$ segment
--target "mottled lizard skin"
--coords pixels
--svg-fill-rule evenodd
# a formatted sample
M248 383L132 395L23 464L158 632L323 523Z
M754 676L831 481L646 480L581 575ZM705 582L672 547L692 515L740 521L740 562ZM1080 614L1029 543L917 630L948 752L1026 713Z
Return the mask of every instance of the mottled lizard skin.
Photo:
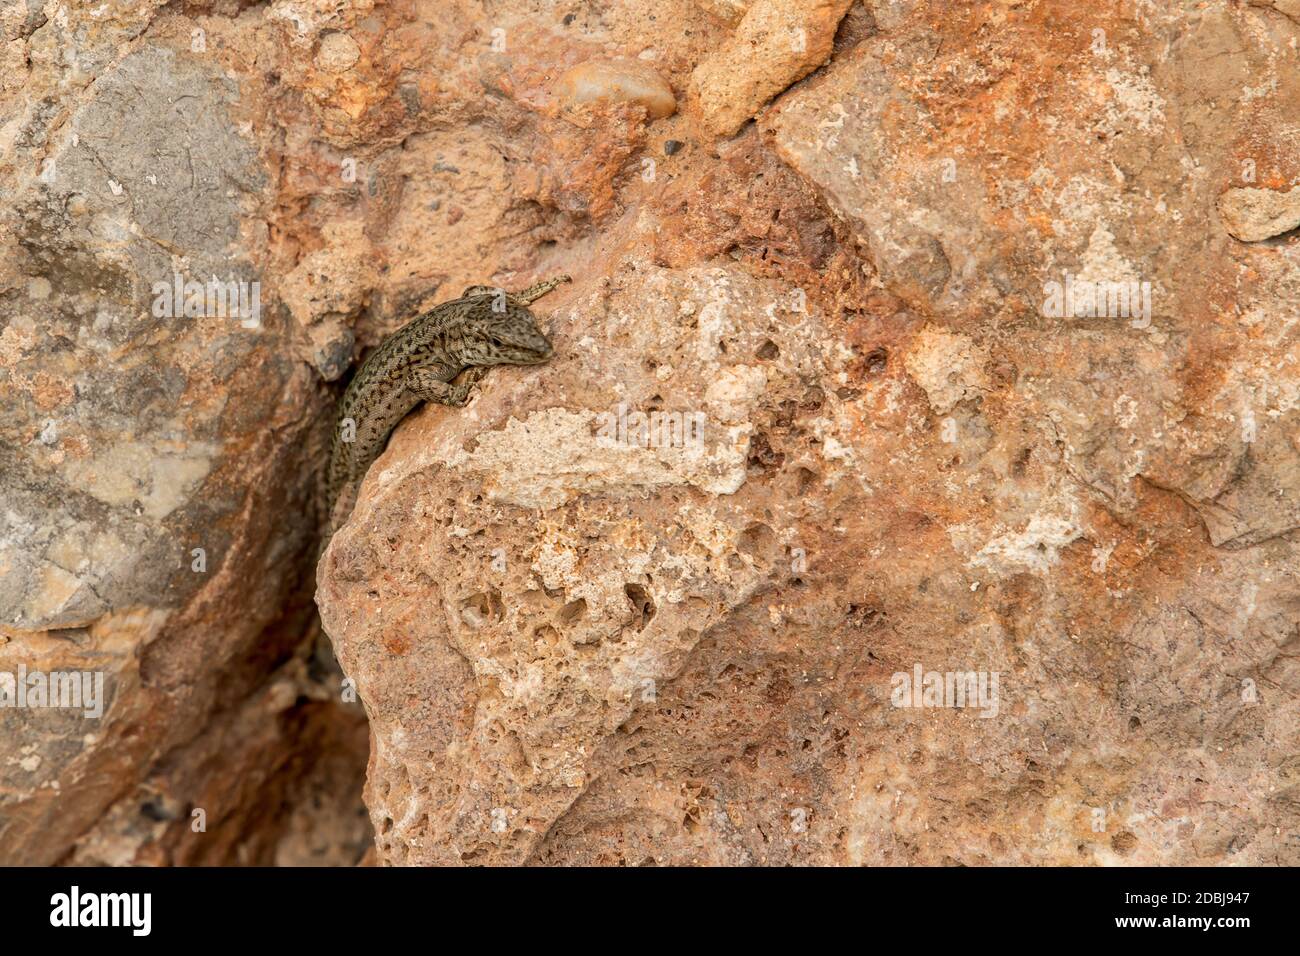
M338 403L326 489L330 534L350 515L358 489L370 465L380 455L396 425L423 400L459 407L467 403L471 388L492 365L532 365L547 361L554 350L527 306L570 278L558 275L514 295L489 286L469 286L460 298L439 305L400 328L365 360ZM451 384L463 372L467 373L462 381Z

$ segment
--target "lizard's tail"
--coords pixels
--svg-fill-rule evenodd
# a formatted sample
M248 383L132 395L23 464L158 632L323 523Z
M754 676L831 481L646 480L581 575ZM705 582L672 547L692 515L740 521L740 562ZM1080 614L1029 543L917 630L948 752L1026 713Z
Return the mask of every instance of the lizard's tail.
M321 529L321 538L316 557L318 563L335 531L340 527L350 513L355 500L356 488L349 489L349 472L350 458L347 454L347 447L341 444L341 434L337 425L333 432L328 466L318 474L318 500L321 504L321 512L318 518L318 525ZM341 497L349 498L343 504L344 510L340 513L339 503Z
M331 484L325 496L327 509L323 526L323 532L316 556L317 565L337 530L345 523L352 513L358 494L359 482L351 480Z

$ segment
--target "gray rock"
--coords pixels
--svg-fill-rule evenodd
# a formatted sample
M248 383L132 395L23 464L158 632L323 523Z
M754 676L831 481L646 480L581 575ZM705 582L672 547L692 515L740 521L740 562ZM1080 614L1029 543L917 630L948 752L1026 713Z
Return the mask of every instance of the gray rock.
M202 282L213 275L250 284L257 281L256 265L235 249L242 222L266 181L252 144L239 134L229 113L236 88L204 62L166 49L145 46L98 79L94 96L76 113L54 143L51 181L31 180L15 202L22 271L33 278L28 295L0 302L0 319L17 331L26 347L7 375L29 387L5 389L0 400L7 439L1 449L6 510L0 516L0 548L12 571L0 578L0 621L25 628L69 627L86 623L105 612L134 604L174 606L203 583L200 576L186 573L190 548L202 545L215 559L229 543L211 516L237 506L238 497L207 482L221 466L233 410L215 392L221 381L262 349L258 334L229 317L157 317L155 283L173 290L175 274ZM57 442L32 442L26 422L53 422ZM284 386L286 371L271 364L265 385L274 393Z

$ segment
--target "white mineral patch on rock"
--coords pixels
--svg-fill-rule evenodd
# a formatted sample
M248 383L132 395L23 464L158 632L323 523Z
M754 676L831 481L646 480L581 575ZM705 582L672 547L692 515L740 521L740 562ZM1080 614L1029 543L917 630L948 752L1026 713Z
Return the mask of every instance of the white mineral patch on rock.
M968 337L951 333L928 326L918 335L913 347L904 358L904 364L909 374L925 392L935 414L946 414L962 401L975 396L989 386L984 369L986 357Z
M1041 574L1046 573L1059 559L1059 551L1081 536L1083 532L1073 520L1055 515L1036 515L1020 530L1005 533L988 542L969 562L972 567L985 567L1005 573L1028 571Z
M732 366L721 370L717 379L708 386L705 396L709 411L720 420L726 422L736 422L744 419L762 394L767 382L767 373L763 368L752 366Z
M218 451L215 447L196 442L182 448L164 443L119 442L92 461L73 460L66 468L68 481L75 486L82 487L99 500L114 506L130 505L138 501L143 514L154 521L164 518L186 502L191 492L205 478Z
M1116 125L1131 124L1146 132L1151 131L1164 122L1164 100L1157 91L1148 72L1125 72L1111 67L1106 74L1106 81L1114 93L1114 104L1112 108L1112 118Z
M667 485L691 484L711 494L732 494L743 484L751 425L706 426L703 447L645 447L598 438L598 412L551 408L532 413L522 421L512 418L502 430L482 433L473 452L462 452L448 463L451 467L482 476L485 490L493 499L527 508L555 508L576 497L589 494L639 495Z

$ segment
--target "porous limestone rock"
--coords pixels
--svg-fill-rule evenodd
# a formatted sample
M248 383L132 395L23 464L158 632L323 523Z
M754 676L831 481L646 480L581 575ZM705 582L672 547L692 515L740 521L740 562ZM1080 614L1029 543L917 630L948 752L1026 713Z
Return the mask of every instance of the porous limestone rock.
M0 863L355 863L372 840L376 863L697 864L1235 864L1300 862L1297 659L1300 508L1299 243L1285 216L1257 216L1240 198L1294 196L1300 160L1290 136L1300 92L1294 0L1163 5L912 1L502 5L314 0L0 5L0 366L0 670L89 670L104 674L103 714L0 707ZM418 311L482 282L517 288L561 271L576 279L534 306L557 346L548 365L493 370L467 408L424 407L401 425L317 569L315 489L345 369ZM258 283L258 316L166 313L176 278ZM556 97L593 62L658 78L625 97ZM1233 239L1236 211L1268 237ZM318 643L323 623L349 683ZM664 90L688 91L681 112L668 112Z
M528 277L561 268L577 280L535 306L558 346L548 366L493 371L468 409L424 408L400 427L318 570L323 622L365 701L373 735L367 798L383 863L783 864L1296 862L1296 667L1300 447L1293 306L1300 276L1294 239L1245 247L1223 233L1215 203L1226 187L1286 188L1300 173L1280 131L1298 99L1294 23L1274 10L1228 3L1121 11L1065 4L877 2L841 35L825 68L793 87L788 73L714 129L732 132L774 96L756 127L710 148L659 154L633 139L624 162L655 155L654 177L615 175L590 232L577 205L564 207L583 240L577 249L547 247ZM674 447L671 414L704 418L700 447ZM969 707L942 693L959 673L971 676ZM530 72L517 53L510 68L516 98ZM713 53L699 50L684 68L707 76ZM657 136L686 140L673 116Z

